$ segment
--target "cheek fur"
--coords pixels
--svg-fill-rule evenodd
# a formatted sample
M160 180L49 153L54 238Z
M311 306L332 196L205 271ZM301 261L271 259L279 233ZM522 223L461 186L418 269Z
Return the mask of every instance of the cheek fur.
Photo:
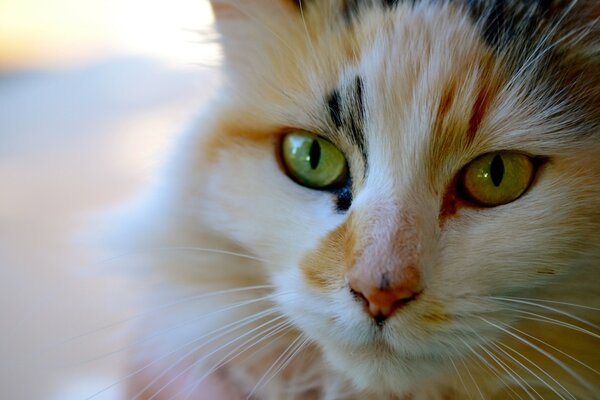
M299 264L303 277L308 285L321 291L327 291L336 289L343 285L344 281L344 273L347 255L353 243L350 226L351 222L348 217L341 225L321 239L320 239L316 250L308 252L301 260Z

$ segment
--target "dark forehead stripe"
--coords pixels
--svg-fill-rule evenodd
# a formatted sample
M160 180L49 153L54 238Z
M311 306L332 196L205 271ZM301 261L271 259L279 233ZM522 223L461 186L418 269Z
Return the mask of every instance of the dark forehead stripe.
M344 85L341 89L336 89L331 92L327 98L327 106L330 118L339 133L348 137L352 144L358 148L362 156L365 166L365 170L368 163L364 130L364 126L365 108L363 96L363 80L358 76L348 84Z
M342 125L341 109L340 100L340 93L336 88L329 96L327 101L330 117L335 124L336 128L340 128Z
M568 1L564 0L463 0L458 3L463 3L468 9L471 16L480 27L483 38L492 47L501 49L514 42L525 43L532 40L536 35L541 33L540 28L544 26L559 10L567 5Z
M349 24L353 22L353 20L359 17L362 11L375 7L382 7L385 9L390 9L401 3L409 3L413 4L418 0L341 0L341 14L344 20Z
M413 7L419 3L427 2L433 5L442 6L446 3L453 3L464 7L480 27L482 35L489 45L496 48L505 46L513 40L523 41L539 28L540 24L550 16L556 14L558 10L567 6L573 0L340 0L340 16L349 25L360 20L361 14L370 9L377 7L392 10L402 3ZM304 6L306 1L295 0ZM312 1L310 3L318 4L318 2Z
M358 147L364 159L365 165L367 165L367 155L366 150L364 128L363 130L365 111L363 93L363 83L361 78L357 76L354 81L352 86L350 89L350 99L349 104L350 106L347 115L348 122L353 141Z

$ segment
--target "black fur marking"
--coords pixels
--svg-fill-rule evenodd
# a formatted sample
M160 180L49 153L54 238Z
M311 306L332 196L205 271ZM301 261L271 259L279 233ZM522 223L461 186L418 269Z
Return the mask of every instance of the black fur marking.
M569 0L428 0L432 3L442 5L445 1L465 6L475 21L480 23L482 33L487 43L494 47L501 47L518 35L520 39L537 26L537 23L561 4L568 3ZM340 13L346 24L352 24L354 20L358 19L361 13L374 7L380 7L392 10L400 4L410 4L413 8L416 4L424 2L424 0L342 0Z
M409 2L414 5L415 1L416 2L420 0L345 0L342 2L341 13L342 17L346 23L350 24L353 20L359 16L362 11L370 8L377 7L382 7L385 9L391 9L403 2Z
M428 0L432 3L441 5L446 2L465 6L473 18L479 25L483 36L488 44L495 48L501 48L514 40L528 39L531 34L548 15L553 13L559 8L563 7L570 0ZM361 13L372 8L377 7L392 10L401 4L408 4L414 7L416 4L424 2L424 0L342 0L340 13L344 21L349 25L359 18Z
M342 125L342 120L340 106L340 94L338 90L334 90L329 96L327 102L330 116L336 127L336 128L340 128Z
M364 3L360 0L345 0L342 4L342 11L341 11L343 19L349 24L352 22L353 18L357 16L360 13L361 3Z
M345 140L350 142L357 147L361 154L363 159L365 172L368 164L366 146L366 140L364 132L365 105L363 95L363 80L358 76L349 83L331 92L327 99L327 107L330 118L336 128L332 133L338 136L345 136ZM352 200L351 181L348 177L348 181L342 186L331 191L337 196L336 207L338 211L344 212L351 206Z
M365 114L365 108L363 96L363 81L358 75L351 83L343 86L339 89L334 90L327 99L327 106L330 117L335 126L337 132L347 136L353 145L358 147L364 160L365 168L366 169L367 162L366 141L363 127Z
M363 157L366 166L367 164L367 158L364 132L363 127L365 112L363 94L363 83L361 77L356 77L353 87L353 95L350 102L351 106L348 114L349 124L349 130L353 141L358 147Z
M487 44L496 49L501 49L514 42L523 43L533 40L540 25L547 23L550 16L556 11L558 0L477 0L464 0L472 18L479 24L483 36Z
M381 0L384 7L391 8L395 7L401 0Z

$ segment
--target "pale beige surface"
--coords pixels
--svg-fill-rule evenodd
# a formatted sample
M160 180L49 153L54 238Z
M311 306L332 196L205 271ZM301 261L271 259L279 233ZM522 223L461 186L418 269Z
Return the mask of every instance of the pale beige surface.
M16 73L0 76L0 316L2 323L0 334L0 399L83 399L119 380L128 370L122 366L122 353L105 356L125 345L129 322L72 340L67 339L97 329L135 313L136 287L118 277L118 263L106 259L107 255L91 248L82 232L94 232L94 219L101 212L134 196L155 172L168 150L168 144L200 108L218 83L215 69L200 68L174 71L146 59L120 58L69 70L35 73ZM120 386L97 395L94 399L118 399Z
M122 353L110 354L126 345L129 322L103 330L99 328L135 313L137 294L134 282L118 278L120 263L106 258L106 254L90 247L98 215L138 193L164 158L168 143L202 105L216 83L215 71L194 65L216 64L219 51L209 31L212 18L207 0L56 0L48 3L40 0L0 0L0 319L0 399L83 399L118 381L128 370L122 366ZM121 384L98 395L95 399L118 399ZM70 340L74 336L91 331L95 333Z
M206 62L207 58L214 58L218 50L213 41L208 40L210 35L198 35L206 32L213 19L208 0L60 0L1 0L0 5L0 68L21 68L29 66L68 66L87 62L116 54L133 54L158 58L174 66L191 63Z

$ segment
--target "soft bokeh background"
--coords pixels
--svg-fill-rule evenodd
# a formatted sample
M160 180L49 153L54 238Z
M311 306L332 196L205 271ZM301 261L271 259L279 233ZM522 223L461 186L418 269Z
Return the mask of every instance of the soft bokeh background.
M84 400L97 393L94 399L120 399L122 385L111 386L128 373L122 352L117 351L127 345L127 322L100 329L137 313L137 291L130 281L122 281L110 256L88 246L86 235L94 232L94 219L103 212L135 196L149 182L167 153L170 143L218 86L219 49L214 43L210 6L203 0L0 0L0 322L0 399Z

